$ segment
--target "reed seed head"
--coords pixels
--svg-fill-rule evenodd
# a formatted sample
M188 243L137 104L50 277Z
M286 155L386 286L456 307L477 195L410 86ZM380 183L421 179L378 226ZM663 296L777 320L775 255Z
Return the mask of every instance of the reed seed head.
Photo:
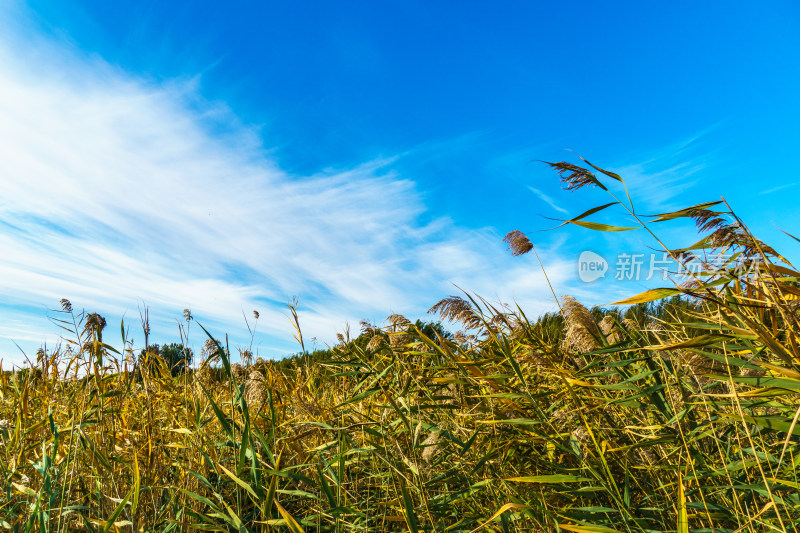
M596 339L600 337L601 333L596 324L590 311L571 296L567 295L562 297L564 314L565 331L564 346L580 353L584 353L594 351L600 347Z
M87 316L85 324L85 330L100 333L106 326L106 319L97 313L92 313Z
M360 328L362 334L370 335L371 336L375 334L377 329L375 325L371 324L369 321L362 319L360 322Z
M413 341L413 337L407 333L401 332L395 333L389 333L389 342L391 347L396 350L405 346Z
M231 365L231 374L234 379L237 383L242 383L245 379L246 375L244 367L240 363L235 363Z
M601 332L606 339L611 345L621 341L624 337L623 333L617 325L615 318L611 315L605 315L598 325Z
M508 244L508 248L511 252L512 256L518 256L523 255L529 252L533 249L533 244L524 233L518 230L514 230L505 235L502 241Z
M555 170L560 176L562 188L569 191L573 191L586 186L594 187L595 186L605 189L593 173L585 168L569 163L563 161L554 163L545 163Z
M688 213L690 217L694 220L697 227L701 232L718 229L729 225L727 220L719 216L721 213L714 211L703 209L693 210Z
M201 354L205 357L209 359L213 359L219 356L220 350L221 350L220 345L216 340L209 338L205 340L205 341L203 346L201 350Z
M384 343L384 336L378 333L373 335L370 340L366 347L368 352L374 352L378 350Z
M401 314L393 314L386 318L386 322L396 331L398 329L404 329L412 324L411 321Z
M245 398L248 404L256 406L261 406L267 401L267 384L264 375L259 371L251 371L245 384Z
M441 300L428 310L428 314L437 313L443 319L460 323L468 329L478 329L483 323L481 317L476 312L470 303L458 296L451 296Z
M422 459L426 464L430 464L433 460L439 448L440 430L437 429L430 433L422 445L424 449L421 455Z

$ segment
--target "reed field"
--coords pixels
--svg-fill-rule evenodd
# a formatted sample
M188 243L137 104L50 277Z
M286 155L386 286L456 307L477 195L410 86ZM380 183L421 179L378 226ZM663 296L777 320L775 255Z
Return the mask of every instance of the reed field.
M176 373L157 354L134 351L101 316L78 312L64 299L58 319L66 339L57 351L40 350L31 368L0 373L0 531L217 531L578 532L737 532L794 531L800 526L800 273L781 254L755 237L723 200L647 217L635 211L622 177L584 162L551 164L568 191L597 187L610 195L609 203L562 222L592 231L630 230L587 220L606 208L618 208L664 251L658 230L669 223L694 222L699 241L667 252L686 269L687 281L666 284L603 309L588 309L572 297L558 296L560 311L540 317L526 316L522 308L491 303L467 292L432 303L431 316L456 332L393 314L382 325L363 323L357 333L340 335L338 344L322 351L307 352L295 308L291 308L301 353L284 361L255 360L249 352L231 353L228 342L211 334L192 367ZM513 230L505 238L513 255L537 252L526 234ZM706 257L721 250L729 254L729 264L711 266Z

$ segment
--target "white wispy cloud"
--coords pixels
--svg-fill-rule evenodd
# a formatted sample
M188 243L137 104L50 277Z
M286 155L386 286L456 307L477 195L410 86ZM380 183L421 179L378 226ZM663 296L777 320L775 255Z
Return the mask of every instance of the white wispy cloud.
M681 140L643 154L628 154L627 159L634 162L615 167L614 171L621 175L626 181L630 190L634 193L634 199L652 206L667 209L675 198L682 197L689 190L697 185L704 171L708 169L713 153L705 149L702 140L715 128L712 126Z
M281 304L297 295L306 336L330 341L346 322L365 317L379 320L392 312L421 313L442 296L455 292L454 283L492 298L517 301L535 311L552 307L543 275L532 264L509 258L493 230L459 228L444 218L421 224L425 207L412 181L392 172L390 158L311 176L290 175L278 166L253 130L244 127L224 104L203 101L193 81L156 84L131 76L95 57L90 59L61 42L5 31L0 43L0 248L4 252L0 267L0 315L6 315L0 357L16 361L9 338L31 347L45 341L54 345L58 332L37 333L45 309L56 307L61 297L71 299L75 306L107 315L112 325L123 317L136 325L142 305L150 305L153 333L167 340L177 339L175 322L185 307L217 333L230 332L247 343L242 312L260 311L257 343L268 354L292 349L291 328ZM556 282L567 283L570 271L554 253L548 261Z
M565 214L569 212L565 209L557 205L552 198L544 193L540 190L531 186L528 186L528 189L535 194L542 200L552 207L554 209Z
M765 190L758 193L761 195L770 194L782 190L792 187L796 186L799 182L794 182L792 183L782 184Z

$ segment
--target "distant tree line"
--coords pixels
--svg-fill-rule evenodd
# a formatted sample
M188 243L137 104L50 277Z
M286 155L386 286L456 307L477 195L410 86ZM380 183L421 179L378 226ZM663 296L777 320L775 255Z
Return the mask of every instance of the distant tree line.
M137 358L136 364L137 368L145 366L151 371L159 367L161 362L171 375L176 376L184 373L191 367L193 360L193 350L178 343L171 343L162 345L156 344L151 345L146 349L142 349Z

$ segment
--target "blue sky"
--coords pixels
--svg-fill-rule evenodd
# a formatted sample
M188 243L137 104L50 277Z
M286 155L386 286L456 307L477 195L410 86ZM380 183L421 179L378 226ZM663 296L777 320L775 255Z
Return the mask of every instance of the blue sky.
M251 343L243 316L260 311L254 344L263 357L296 351L284 304L296 295L306 337L329 343L346 326L363 318L377 322L394 312L416 318L458 286L492 300L516 301L532 315L555 307L534 257L510 258L500 240L512 228L530 232L557 292L597 305L634 293L651 283L603 279L589 285L578 280L576 264L580 251L593 250L611 259L619 252L646 251L651 242L637 232L608 236L570 227L546 234L548 217L566 217L606 201L599 191L568 193L538 160L575 160L569 149L626 176L639 210L655 213L724 197L760 237L795 259L798 249L776 227L798 234L800 184L795 157L800 140L797 88L800 77L800 10L794 2L703 2L304 2L13 2L0 6L0 238L5 258L0 264L0 357L13 363L22 360L14 341L27 352L58 342L58 331L47 319L63 297L79 308L102 313L114 327L124 318L139 344L139 308L148 305L156 340L177 341L177 321L185 307L216 334L229 333L233 346ZM690 244L690 226L663 228L669 245ZM598 221L625 221L620 213ZM190 341L203 342L195 327Z

